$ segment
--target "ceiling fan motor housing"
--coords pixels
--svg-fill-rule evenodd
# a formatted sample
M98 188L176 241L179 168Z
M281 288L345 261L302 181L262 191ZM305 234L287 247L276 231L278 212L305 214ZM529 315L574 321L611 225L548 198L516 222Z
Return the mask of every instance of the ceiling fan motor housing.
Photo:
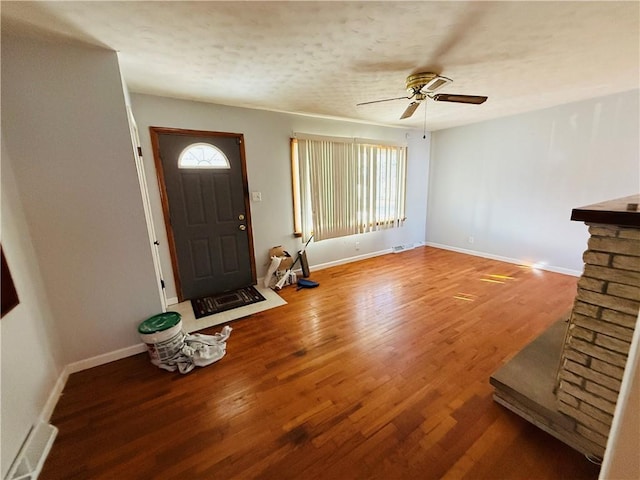
M408 76L406 80L406 89L411 93L416 93L420 92L427 93L431 93L452 82L452 80L446 77L441 76L434 73L430 73L417 73Z

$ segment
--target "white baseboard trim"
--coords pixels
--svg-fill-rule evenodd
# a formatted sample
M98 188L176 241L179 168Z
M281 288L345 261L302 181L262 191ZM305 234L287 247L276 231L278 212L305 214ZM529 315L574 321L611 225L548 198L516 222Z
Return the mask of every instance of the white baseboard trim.
M344 258L339 260L313 265L310 266L310 270L320 270L336 266L354 262L383 255L392 253L392 248L387 249L369 253L351 257Z
M167 305L168 306L173 305L179 303L178 301L178 297L170 297L166 299Z
M111 352L106 353L66 365L62 370L50 393L40 414L40 420L46 423L49 422L54 410L63 391L70 374L75 373L91 368L147 351L147 347L144 343L140 343Z
M140 343L134 345L110 352L69 364L64 368L68 370L68 374L76 373L81 371L134 355L148 351L145 343Z
M62 370L52 389L42 410L40 416L40 421L47 423L49 422L54 410L63 391L69 376L69 372L68 367L65 366Z
M518 265L524 265L541 270L578 277L582 275L581 271L548 265L534 263L527 261L492 254L445 245L433 242L425 242L426 246L448 250L456 252L490 259Z

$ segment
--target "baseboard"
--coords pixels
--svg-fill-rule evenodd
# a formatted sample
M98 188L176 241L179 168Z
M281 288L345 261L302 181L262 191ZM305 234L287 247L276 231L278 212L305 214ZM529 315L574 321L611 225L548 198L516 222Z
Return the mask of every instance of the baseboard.
M402 253L400 252L411 250L415 248L420 247L425 245L425 242L421 241L421 242L397 245L392 247L391 250L392 253Z
M393 248L387 249L369 253L351 257L349 257L334 261L310 265L309 269L311 272L328 268L335 266L346 264L374 257L393 253ZM297 268L292 270L298 278L302 277L302 268ZM264 277L260 277L258 280L258 285L263 285ZM418 242L415 246L421 246Z
M135 345L104 354L96 356L66 365L62 370L51 391L40 414L40 420L45 423L49 422L54 410L63 391L70 374L75 373L91 368L147 351L147 346L143 343Z
M582 271L578 271L549 265L540 264L513 258L496 255L488 253L465 249L437 243L433 242L425 242L426 246L448 250L456 252L490 259L518 265L523 265L541 270L578 277L582 276Z
M392 253L392 248L387 249L369 253L351 257L344 258L339 260L319 264L311 265L310 268L311 271L316 270L320 270L336 266L354 262L362 260Z
M49 395L40 415L40 421L47 423L49 422L54 410L63 391L69 376L69 371L67 366L65 366L60 374Z
M69 371L67 375L98 366L147 351L147 347L144 343L141 343L110 352L69 364L64 369Z
M167 305L168 306L173 305L179 303L178 301L178 297L170 297L166 299Z
M90 368L146 351L146 347L143 342L139 344L118 350L66 365L62 370L53 386L41 411L39 417L38 421L44 424L49 423L55 408L63 392L65 386L70 374L75 373ZM42 450L45 459L51 445L46 445L46 451ZM15 468L18 468L20 454L14 461ZM50 442L53 443L54 434ZM23 478L33 478L27 476Z

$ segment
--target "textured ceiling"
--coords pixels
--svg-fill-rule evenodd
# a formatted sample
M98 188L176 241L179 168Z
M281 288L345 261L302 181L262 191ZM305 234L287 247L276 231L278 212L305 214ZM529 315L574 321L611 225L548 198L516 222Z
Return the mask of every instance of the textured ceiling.
M422 128L425 116L423 104L410 119L398 120L409 100L399 100L357 107L356 103L406 95L404 84L407 75L420 71L434 71L454 80L440 92L489 96L489 100L481 106L427 101L426 128L432 131L627 90L640 87L640 2L635 2L150 2L2 2L3 28L51 32L118 51L125 79L131 91L231 105L325 116L377 123Z

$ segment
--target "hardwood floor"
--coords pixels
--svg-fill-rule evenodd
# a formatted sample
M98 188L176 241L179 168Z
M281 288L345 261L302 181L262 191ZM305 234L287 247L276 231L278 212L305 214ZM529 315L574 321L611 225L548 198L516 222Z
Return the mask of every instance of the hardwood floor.
M185 375L166 372L151 365L145 353L71 375L51 420L60 430L40 479L161 478L204 479L252 478L275 479L596 479L599 469L578 453L493 402L489 376L520 349L570 310L576 290L576 278L427 247L314 272L310 275L321 287L298 291L289 286L280 293L289 304L233 322L226 355L220 362ZM220 331L220 325L205 332Z

